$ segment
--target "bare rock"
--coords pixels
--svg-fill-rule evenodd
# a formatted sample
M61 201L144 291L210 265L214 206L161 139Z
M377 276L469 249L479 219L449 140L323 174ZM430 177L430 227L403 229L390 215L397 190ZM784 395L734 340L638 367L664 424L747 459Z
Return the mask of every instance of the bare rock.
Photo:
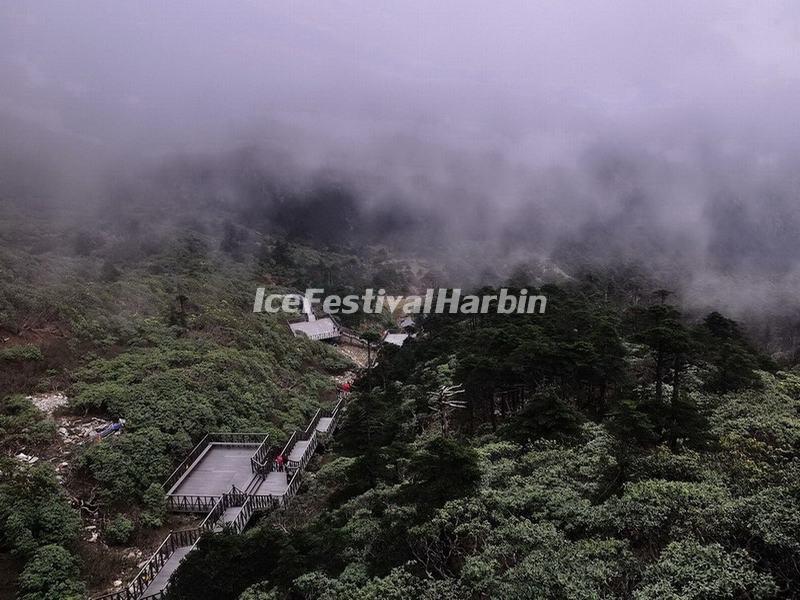
M40 410L47 415L52 415L54 411L68 404L69 400L65 394L58 392L54 393L40 394L26 397Z
M33 464L39 461L39 457L27 455L27 454L21 452L14 456L19 461L29 464Z

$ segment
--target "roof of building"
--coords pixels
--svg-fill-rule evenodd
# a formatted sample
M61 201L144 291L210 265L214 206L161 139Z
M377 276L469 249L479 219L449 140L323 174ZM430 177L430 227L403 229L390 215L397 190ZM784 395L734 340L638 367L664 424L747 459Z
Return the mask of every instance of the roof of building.
M411 327L415 327L416 324L414 319L409 316L407 316L400 320L399 325L402 328Z
M406 340L410 336L406 333L387 333L384 335L383 342L393 344L398 346L402 346Z
M304 336L314 340L334 338L340 335L339 329L335 322L330 318L326 317L312 321L307 321L288 324L295 335L296 336Z

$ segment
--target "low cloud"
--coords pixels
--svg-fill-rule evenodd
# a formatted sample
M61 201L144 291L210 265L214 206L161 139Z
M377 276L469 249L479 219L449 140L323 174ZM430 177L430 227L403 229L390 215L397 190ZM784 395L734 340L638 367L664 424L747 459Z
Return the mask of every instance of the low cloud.
M365 235L430 248L455 258L476 247L487 263L474 270L537 255L562 264L636 262L673 281L685 300L697 306L726 302L734 310L796 306L800 266L798 180L799 8L792 2L678 2L656 5L626 0L601 5L594 2L404 2L389 6L366 2L90 2L79 6L9 3L0 10L0 192L5 198L33 194L57 201L109 200L108 190L127 186L143 172L212 172L214 193L242 204L276 207L270 191L251 182L272 181L321 214L338 214L321 206L329 201L359 216L341 227L362 227ZM273 214L289 230L301 235L286 208ZM137 190L151 194L160 177Z

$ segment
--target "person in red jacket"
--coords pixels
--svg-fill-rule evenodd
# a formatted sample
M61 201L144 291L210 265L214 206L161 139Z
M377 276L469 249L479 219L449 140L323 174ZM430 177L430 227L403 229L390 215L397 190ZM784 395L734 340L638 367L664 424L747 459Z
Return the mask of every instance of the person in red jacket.
M284 454L280 454L276 457L275 461L276 465L276 469L280 472L284 470L285 459L283 455Z

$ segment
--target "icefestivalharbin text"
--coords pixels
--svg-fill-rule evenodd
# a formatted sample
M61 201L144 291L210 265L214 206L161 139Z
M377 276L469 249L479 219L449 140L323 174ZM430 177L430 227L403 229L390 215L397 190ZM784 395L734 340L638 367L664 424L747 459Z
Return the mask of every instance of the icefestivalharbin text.
M384 289L366 289L362 295L324 295L324 289L313 288L305 290L305 294L266 294L265 288L260 287L256 289L253 312L259 313L300 312L311 313L313 306L321 305L323 312L327 314L353 314L360 311L366 314L377 314L387 311L394 314L398 309L407 314L485 314L491 312L502 314L544 314L548 298L542 295L529 295L528 290L524 289L512 293L506 288L501 288L497 294L476 295L464 294L457 288L428 289L424 295L396 296L386 294Z

